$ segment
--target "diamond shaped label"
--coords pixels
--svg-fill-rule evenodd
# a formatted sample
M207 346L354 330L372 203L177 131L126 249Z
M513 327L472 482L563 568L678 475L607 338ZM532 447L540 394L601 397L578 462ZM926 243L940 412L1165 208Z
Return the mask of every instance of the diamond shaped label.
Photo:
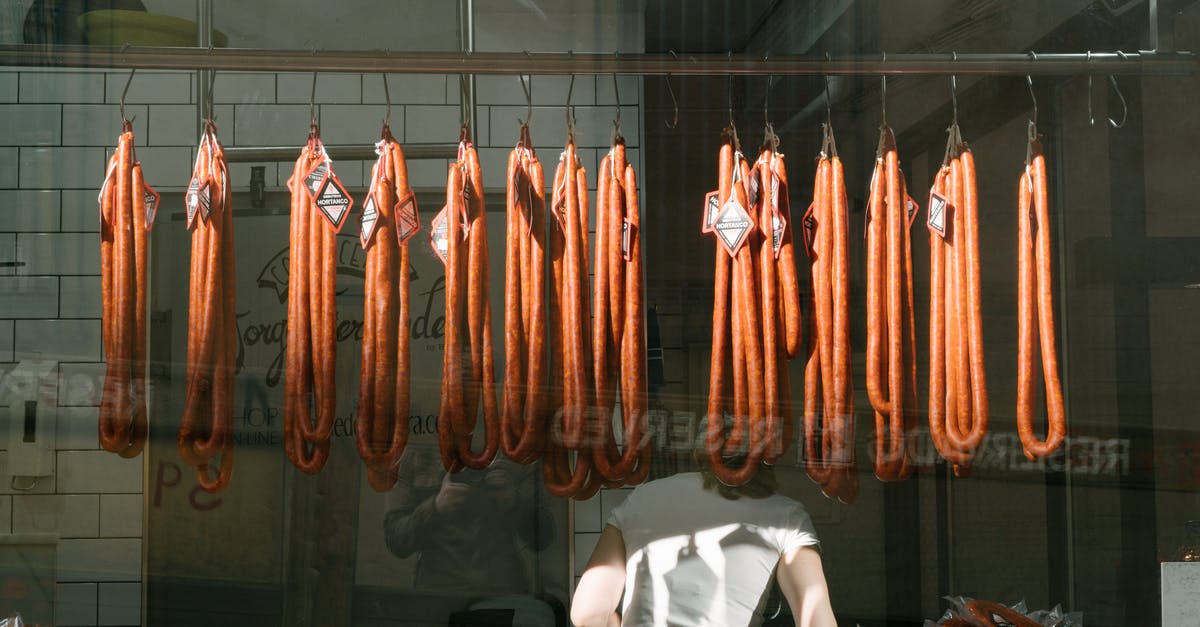
M702 219L702 233L708 233L713 232L713 227L720 209L719 196L719 190L710 191L705 197Z
M419 231L419 218L415 195L411 192L395 205L394 210L397 240L402 247Z
M353 201L337 177L330 171L315 196L314 203L329 222L334 232L339 232L349 214Z
M746 241L754 225L750 216L742 205L734 198L730 198L722 207L714 224L714 229L720 241L730 255L735 256Z
M444 266L447 262L448 250L448 223L447 218L448 208L444 206L434 217L431 223L430 238L431 247Z
M321 161L305 174L304 183L311 194L316 195L328 173L332 170L328 161Z
M200 186L197 193L198 200L199 212L204 221L207 222L212 211L212 190L210 182L206 180Z
M195 219L198 213L200 202L200 198L199 194L200 184L198 177L194 175L188 185L185 195L186 219L185 225L188 230L195 228Z
M150 231L153 225L158 207L160 202L160 194L157 192L148 184L143 183L143 198L145 214L145 230Z
M360 240L360 245L364 250L368 249L378 223L378 213L373 194L368 194L364 203L361 217Z
M627 262L632 260L632 250L633 238L636 237L636 228L628 218L623 218L622 225L621 241L620 243L622 256Z
M911 228L916 216L919 211L919 206L911 196L906 195L905 200L906 214L908 227Z
M950 216L949 215L952 208L945 197L931 190L927 223L928 228L944 239L947 237L947 233Z
M814 214L815 204L810 204L802 219L802 226L804 243L807 256L811 259L816 259L816 254L814 248L815 236L818 225Z
M786 217L781 213L777 211L771 211L771 236L773 255L777 258L781 250L787 225Z

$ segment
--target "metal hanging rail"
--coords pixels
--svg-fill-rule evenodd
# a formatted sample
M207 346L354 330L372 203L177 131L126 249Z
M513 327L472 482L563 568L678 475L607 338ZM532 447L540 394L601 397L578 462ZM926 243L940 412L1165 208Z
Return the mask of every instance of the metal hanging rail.
M746 55L704 54L678 55L650 53L636 54L486 52L458 53L366 51L227 49L184 47L120 46L84 46L12 44L0 46L0 66L31 66L89 68L123 68L177 70L438 73L443 74L577 74L692 75L861 75L865 74L958 75L1191 75L1200 73L1200 58L1189 52L1097 52L1029 55L1025 53L973 54L932 53L855 56L828 59L809 56L772 56L765 58Z

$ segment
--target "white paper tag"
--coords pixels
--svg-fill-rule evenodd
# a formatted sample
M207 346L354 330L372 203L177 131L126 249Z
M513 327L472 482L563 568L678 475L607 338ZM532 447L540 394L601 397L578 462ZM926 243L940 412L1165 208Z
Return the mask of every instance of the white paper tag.
M378 223L378 213L373 194L368 194L364 203L361 217L360 238L360 245L364 250L368 249Z
M331 170L322 183L314 198L314 203L326 218L335 232L339 231L350 212L353 201L336 176Z
M188 185L185 195L186 219L185 225L188 230L194 229L196 222L196 217L199 212L200 200L199 190L200 184L198 177L194 175Z
M632 260L632 240L636 235L635 228L631 221L627 218L623 218L622 223L622 231L620 244L622 256L627 262Z
M771 217L772 225L771 236L773 255L777 258L781 250L787 223L786 219L779 211L771 211Z
M404 246L419 230L419 218L415 195L411 192L394 206L394 213L397 239L399 245Z
M702 219L702 233L709 233L713 231L713 227L720 209L719 196L719 190L714 190L705 195L704 205Z
M931 191L930 196L927 225L930 230L935 232L944 239L947 237L947 230L950 219L950 212L953 210L946 198L935 192Z
M316 196L318 190L331 169L329 161L322 161L315 165L313 169L308 172L305 176L304 182L309 191L312 195Z
M731 256L735 256L745 243L753 225L751 218L744 208L735 197L731 197L723 206L714 224L714 230L722 244Z
M161 198L159 193L157 192L148 184L143 183L143 197L145 213L145 230L150 231L153 225Z
M434 252L444 265L447 263L448 249L448 220L447 222L448 207L444 206L434 217L431 223L430 238L431 246Z

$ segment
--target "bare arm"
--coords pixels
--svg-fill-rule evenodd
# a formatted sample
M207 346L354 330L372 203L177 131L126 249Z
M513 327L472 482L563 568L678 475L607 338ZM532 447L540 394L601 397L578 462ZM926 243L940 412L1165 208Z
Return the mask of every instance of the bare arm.
M572 623L578 627L619 627L621 620L615 612L625 586L626 566L625 544L620 530L611 525L606 525L594 550L573 597L570 612Z
M798 547L784 554L779 563L777 570L777 578L799 627L837 627L830 601L819 552L811 547Z

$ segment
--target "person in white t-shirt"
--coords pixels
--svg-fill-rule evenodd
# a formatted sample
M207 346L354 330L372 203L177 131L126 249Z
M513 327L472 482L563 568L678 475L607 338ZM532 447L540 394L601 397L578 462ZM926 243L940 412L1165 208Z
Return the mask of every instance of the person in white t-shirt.
M810 517L799 502L776 493L773 469L764 466L749 484L735 488L723 485L708 471L682 473L638 486L611 514L573 597L570 616L577 627L606 626L719 626L760 625L773 575L777 580L799 627L836 627L818 549L818 542ZM625 593L621 614L615 612Z

